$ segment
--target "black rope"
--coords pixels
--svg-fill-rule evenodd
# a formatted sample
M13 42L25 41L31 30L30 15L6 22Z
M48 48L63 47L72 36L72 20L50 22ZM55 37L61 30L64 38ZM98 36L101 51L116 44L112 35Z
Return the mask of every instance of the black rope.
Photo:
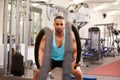
M40 43L42 39L45 34L45 33L43 28L39 33L36 39L35 44L35 48L34 52L35 54L34 53L35 61L36 65L38 69L40 69L39 60L38 59L38 55Z
M76 40L77 52L76 63L77 65L80 61L81 57L81 43L79 34L76 28L72 25L72 30L74 33Z

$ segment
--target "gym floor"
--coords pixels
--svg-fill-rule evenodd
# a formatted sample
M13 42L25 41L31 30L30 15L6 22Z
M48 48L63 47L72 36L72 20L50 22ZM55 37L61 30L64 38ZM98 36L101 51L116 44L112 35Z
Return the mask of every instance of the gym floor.
M92 62L87 60L84 60L84 64L87 64L88 66L89 67L83 66L81 64L81 68L83 75L87 75L85 74L92 69L94 69L101 66L111 63L115 61L120 60L120 56L116 56L114 57L106 57L96 62ZM52 74L55 78L55 80L62 80L62 69L60 68L56 68L52 70ZM91 75L94 76L98 79L96 80L120 80L120 77L116 77L106 76L101 76ZM27 79L23 79L22 77L22 79L17 77L8 77L0 76L0 80L32 80L32 78ZM98 64L95 64L96 63Z
M100 62L97 62L93 63L89 61L88 63L88 61L84 61L84 65L85 64L89 65L89 67L83 66L81 66L81 68L83 75L87 75L85 74L92 69L94 69L101 66L111 63L115 61L120 60L120 56L117 56L113 57L106 57L100 60L98 61ZM60 68L54 68L56 69L52 70L52 73L55 78L55 80L62 80L61 75L62 77L62 69ZM106 76L101 76L91 75L97 77L97 80L120 80L120 77L116 77ZM95 63L99 63L100 64L95 64ZM59 76L58 77L58 75L59 75Z

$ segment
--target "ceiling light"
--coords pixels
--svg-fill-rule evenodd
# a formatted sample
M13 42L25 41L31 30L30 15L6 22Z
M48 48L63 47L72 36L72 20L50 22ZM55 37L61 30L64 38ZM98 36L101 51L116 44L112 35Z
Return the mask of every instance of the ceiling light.
M112 15L118 13L120 11L112 11L108 13L106 14L108 15Z
M73 0L73 3L77 4L83 2L87 0Z
M36 7L37 6L41 5L38 3L32 3L31 5Z

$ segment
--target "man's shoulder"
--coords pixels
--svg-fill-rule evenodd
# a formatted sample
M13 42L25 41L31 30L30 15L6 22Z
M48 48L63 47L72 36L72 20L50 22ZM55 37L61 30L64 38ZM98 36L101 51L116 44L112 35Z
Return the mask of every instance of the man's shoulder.
M75 35L73 31L71 31L72 40L73 39L75 39Z
M52 34L54 31L53 27L51 30Z

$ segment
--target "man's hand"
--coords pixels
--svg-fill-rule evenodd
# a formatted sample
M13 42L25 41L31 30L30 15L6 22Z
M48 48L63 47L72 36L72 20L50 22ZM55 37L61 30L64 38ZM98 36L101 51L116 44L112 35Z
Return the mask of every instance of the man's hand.
M72 62L71 66L72 70L72 74L76 77L76 80L82 80L82 73L80 68L80 64L76 64L75 62Z
M40 70L38 69L35 71L34 78L33 80L38 80L38 77L40 73Z

